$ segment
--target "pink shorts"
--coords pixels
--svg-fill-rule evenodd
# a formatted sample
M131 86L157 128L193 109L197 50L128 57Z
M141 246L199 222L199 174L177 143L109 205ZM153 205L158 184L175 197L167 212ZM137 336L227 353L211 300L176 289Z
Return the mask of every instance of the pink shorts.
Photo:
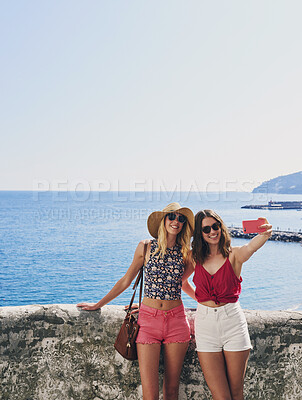
M136 343L147 344L161 343L165 344L170 343L184 343L190 341L190 331L189 324L187 320L183 304L167 311L160 310L141 304L139 312L138 323L140 327L136 341Z

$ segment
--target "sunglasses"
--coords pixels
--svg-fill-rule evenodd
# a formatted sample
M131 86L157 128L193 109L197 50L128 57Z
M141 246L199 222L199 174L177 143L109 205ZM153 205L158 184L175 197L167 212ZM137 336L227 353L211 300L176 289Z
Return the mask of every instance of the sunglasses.
M219 230L220 226L220 223L219 222L215 222L212 226L207 225L207 226L202 227L202 232L206 233L207 234L211 232L211 228L212 229L215 231Z
M168 213L167 216L170 221L172 221L176 219L179 221L177 222L183 223L188 219L183 215L179 214L181 215L177 215L174 213Z

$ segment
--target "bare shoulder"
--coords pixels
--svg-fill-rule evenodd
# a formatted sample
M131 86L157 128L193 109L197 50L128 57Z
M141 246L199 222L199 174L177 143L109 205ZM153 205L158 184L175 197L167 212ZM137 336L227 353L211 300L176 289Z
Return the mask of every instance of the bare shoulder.
M240 248L240 246L232 246L230 249L230 254L236 254Z
M230 248L229 259L232 265L235 260L237 255L240 248L239 246L234 246L233 248L233 246Z
M145 245L147 245L147 253L150 252L151 243L151 239L143 239L145 240L141 240L138 245L136 251L140 253L139 254L143 256L144 252Z
M147 244L147 248L146 251L148 254L149 248L149 243L152 242L148 239L144 240L141 240L138 244L135 250L133 260L134 264L141 264L141 263L144 258L145 244Z
M241 274L242 264L242 263L240 260L239 253L238 253L241 247L237 246L233 247L232 247L229 254L229 260L232 267L236 276L239 278Z
M138 246L139 251L141 256L144 257L145 245L147 245L145 256L145 263L147 263L150 257L151 247L151 245L152 239L143 239L145 240L141 240Z
M143 248L146 243L148 246L149 246L151 242L151 239L144 239L139 242L138 247L142 247Z

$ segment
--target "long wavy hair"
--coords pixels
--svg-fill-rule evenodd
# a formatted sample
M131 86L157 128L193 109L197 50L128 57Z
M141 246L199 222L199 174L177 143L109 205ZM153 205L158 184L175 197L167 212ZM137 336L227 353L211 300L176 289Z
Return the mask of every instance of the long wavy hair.
M190 250L191 232L188 221L185 221L183 225L182 229L178 234L176 239L176 243L180 245L184 261L186 261L188 254ZM164 257L167 249L167 231L165 227L165 221L167 215L161 220L158 230L158 247L155 254L159 253L159 257Z
M204 240L202 232L202 223L203 219L207 217L211 217L215 219L220 225L221 231L221 235L220 240L218 245L220 253L222 254L224 258L228 257L231 249L231 238L228 229L224 223L222 219L217 213L212 210L203 210L198 212L195 216L195 227L193 236L192 247L192 254L194 261L203 264L209 255L210 253L210 248L208 243Z

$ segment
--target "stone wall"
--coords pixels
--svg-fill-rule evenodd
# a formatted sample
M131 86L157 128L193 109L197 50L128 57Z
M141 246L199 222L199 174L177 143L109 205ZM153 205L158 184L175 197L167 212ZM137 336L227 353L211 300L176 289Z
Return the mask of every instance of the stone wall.
M73 305L34 305L21 307L4 307L0 309L0 374L1 378L0 399L5 400L129 400L141 399L141 390L138 363L124 360L113 348L113 343L124 316L122 306L106 306L100 311L90 312L80 311ZM302 313L298 312L245 311L254 348L251 354L247 372L245 390L247 399L276 400L302 400L302 348L301 331ZM198 400L212 399L203 378L192 340L183 368L179 399ZM187 313L191 324L194 317L194 311L188 309ZM161 360L160 371L163 369Z

